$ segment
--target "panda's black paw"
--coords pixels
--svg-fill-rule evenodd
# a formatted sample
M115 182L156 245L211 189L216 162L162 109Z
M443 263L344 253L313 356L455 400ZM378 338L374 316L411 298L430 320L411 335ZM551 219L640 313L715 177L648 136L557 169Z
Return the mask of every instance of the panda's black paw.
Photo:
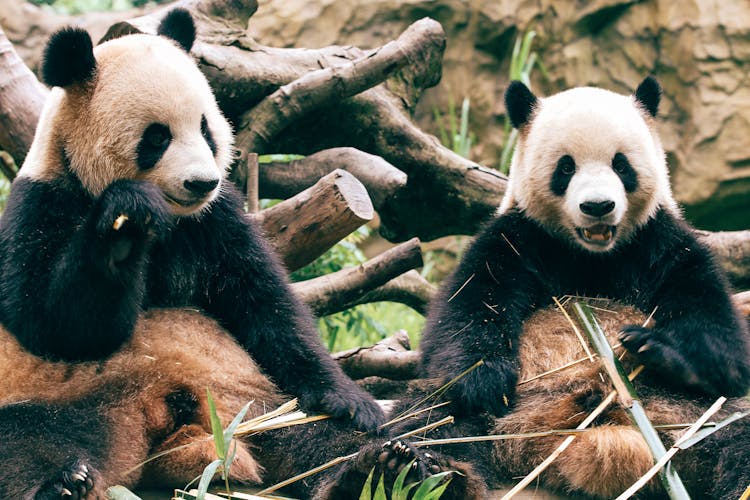
M629 352L640 362L645 366L670 375L675 383L688 386L701 385L699 377L693 368L669 340L671 336L664 332L660 332L654 329L635 325L628 325L617 335L623 346Z
M404 485L421 481L430 476L444 471L435 456L427 452L423 452L406 441L395 440L397 441L388 441L379 447L370 446L360 450L357 460L357 468L364 473L373 472L373 485L377 483L382 476L386 489L390 491L397 477L405 467L409 467L404 481Z
M88 467L82 461L78 460L70 467L63 470L54 478L49 481L39 490L35 496L35 500L50 500L54 499L77 500L85 499L93 489L94 485L93 480Z
M109 271L116 272L119 266L125 263L135 261L143 254L145 246L156 237L167 232L172 225L172 218L161 190L152 183L142 181L118 180L107 187L97 202L93 220L96 242L94 249L98 261Z
M515 396L515 388L517 376L512 368L496 362L486 362L456 381L451 388L448 396L453 402L452 406L456 414L463 416L475 415L484 412L488 412L496 416L501 416L507 413Z
M347 381L345 385L318 395L311 394L307 397L301 396L301 405L306 406L317 407L334 418L351 421L352 425L358 430L368 432L377 432L379 427L385 422L385 414L372 396L355 384Z

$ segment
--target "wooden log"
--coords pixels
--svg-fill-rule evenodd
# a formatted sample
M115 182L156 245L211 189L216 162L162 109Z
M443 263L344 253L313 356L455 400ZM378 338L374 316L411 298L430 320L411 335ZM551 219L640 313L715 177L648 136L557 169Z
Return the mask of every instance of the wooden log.
M281 256L288 270L293 271L311 262L336 243L374 217L374 210L364 185L348 172L341 170L336 170L321 179L313 186L291 198L256 214L247 214L257 220L271 244Z
M332 356L339 364L347 375L354 379L361 379L371 376L376 376L396 380L410 380L419 377L420 357L419 351L411 351L409 338L405 330L401 330L369 347L361 347L333 354Z
M385 301L397 302L407 305L424 316L427 312L428 307L438 288L429 282L424 278L416 270L410 270L362 296L358 303L367 303Z
M750 230L743 231L734 231L718 232L698 231L699 235L703 240L711 249L720 265L725 271L733 285L738 289L745 289L750 288Z
M362 296L407 271L422 265L422 258L419 240L415 238L388 250L364 263L355 267L346 268L331 274L292 284L293 288L300 298L310 306L316 315L322 316L346 309L360 300Z
M342 147L323 150L306 157L288 162L274 162L261 165L259 175L259 187L262 198L283 199L290 197L312 185L319 179L333 170L340 169L348 171L364 184L376 210L379 210L384 203L404 188L407 182L407 176L382 158L348 147Z
M0 148L10 154L18 165L23 162L34 135L41 111L48 92L18 56L2 29L0 27ZM10 181L14 178L15 172L2 161L2 172Z

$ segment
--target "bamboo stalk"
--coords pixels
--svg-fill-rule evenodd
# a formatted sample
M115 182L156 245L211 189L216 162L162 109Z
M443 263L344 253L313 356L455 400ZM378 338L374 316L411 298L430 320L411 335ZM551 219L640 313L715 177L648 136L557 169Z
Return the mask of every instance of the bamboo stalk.
M667 451L653 426L646 415L638 395L609 344L590 307L586 303L574 302L573 309L587 334L605 369L613 383L623 405L632 421L643 436L657 463L666 455ZM675 499L690 499L689 495L676 471L667 463L663 469L659 469L663 485L670 498Z
M670 459L679 451L681 443L693 436L706 422L709 418L719 410L726 400L726 397L720 397L673 445L656 463L653 467L629 488L619 496L615 500L624 500L630 498L648 482L652 477L664 467L668 465Z

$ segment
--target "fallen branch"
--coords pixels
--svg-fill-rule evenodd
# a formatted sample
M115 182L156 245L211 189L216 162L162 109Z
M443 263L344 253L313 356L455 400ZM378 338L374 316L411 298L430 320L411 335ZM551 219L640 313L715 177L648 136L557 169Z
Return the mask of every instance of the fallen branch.
M249 152L266 153L271 142L281 131L311 111L329 106L337 102L360 93L382 82L399 69L419 59L424 51L429 50L430 45L439 44L441 51L445 44L445 37L441 25L428 17L414 23L395 40L349 63L309 72L292 82L283 86L242 115L235 145L245 154Z
M369 347L361 347L338 353L332 355L347 375L354 379L360 379L370 376L376 376L396 380L409 380L419 377L420 355L418 351L412 351L410 345L409 338L405 330L401 330Z
M293 197L272 207L248 216L257 220L271 244L281 256L288 270L293 271L311 262L336 243L356 229L373 218L374 210L364 186L353 176L346 171L336 170L321 179L313 186Z
M423 315L425 315L430 302L437 290L436 286L430 283L415 270L410 270L362 296L358 303L367 303L385 301L398 302L406 305Z
M293 288L300 298L310 306L316 315L322 316L343 310L358 302L364 294L386 283L395 277L423 264L419 240L415 238L390 249L358 266L343 269L337 272L293 284Z
M349 147L342 147L323 150L301 159L288 162L275 162L261 165L259 175L260 194L263 198L280 199L288 198L314 184L320 178L337 168L348 171L364 184L377 211L386 200L390 198L406 185L408 176L381 158Z
M16 163L20 165L25 157L34 135L41 111L48 92L18 56L2 29L0 27L0 149L5 151L12 156ZM2 168L2 173L11 181L15 176L15 172L10 168ZM1 166L6 167L6 161Z
M698 231L699 235L710 248L716 257L720 265L725 271L733 285L739 289L745 289L750 288L750 230L743 231L714 232L702 231Z

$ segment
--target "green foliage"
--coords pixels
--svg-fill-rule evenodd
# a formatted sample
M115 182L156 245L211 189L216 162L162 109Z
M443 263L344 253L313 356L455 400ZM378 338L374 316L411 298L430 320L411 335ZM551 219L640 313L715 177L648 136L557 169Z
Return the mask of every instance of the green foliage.
M433 114L438 127L442 143L463 157L468 158L470 154L470 149L476 137L468 131L468 124L470 112L470 101L468 97L463 98L460 116L457 115L455 105L452 96L449 96L447 115L444 116L437 108L433 108ZM446 129L445 121L449 121Z
M198 489L196 497L197 500L204 500L210 484L215 475L220 472L225 484L226 494L231 495L228 479L230 468L236 453L236 444L234 441L234 434L238 426L244 418L249 408L251 403L247 403L235 417L225 430L222 427L221 422L217 414L215 402L209 389L207 389L207 402L210 413L210 420L213 436L215 449L218 459L212 462L206 466L201 476L195 480L199 480ZM190 485L187 485L185 489L187 490Z
M332 352L375 343L396 330L404 329L412 333L420 332L424 323L423 317L405 305L387 302L380 302L360 305L342 312L320 318L318 325L323 340ZM298 281L310 279L364 263L366 258L358 246L369 236L370 231L366 226L362 226L326 252L312 263L292 273L292 281Z
M536 34L532 29L516 39L511 57L509 76L511 81L518 80L530 87L530 76L536 64L546 76L546 71L541 63L537 61L537 53L530 51ZM506 113L504 128L504 141L499 168L500 171L507 174L509 170L513 152L517 139L518 131L512 127L509 116Z
M451 480L450 475L453 471L446 471L427 477L422 481L405 485L406 478L415 460L413 460L401 470L394 481L391 492L391 496L392 500L407 500L411 491L415 488L417 488L411 500L437 500L443 495ZM381 475L373 493L372 488L372 481L375 468L373 468L369 474L367 479L360 493L359 500L386 500L384 477Z

